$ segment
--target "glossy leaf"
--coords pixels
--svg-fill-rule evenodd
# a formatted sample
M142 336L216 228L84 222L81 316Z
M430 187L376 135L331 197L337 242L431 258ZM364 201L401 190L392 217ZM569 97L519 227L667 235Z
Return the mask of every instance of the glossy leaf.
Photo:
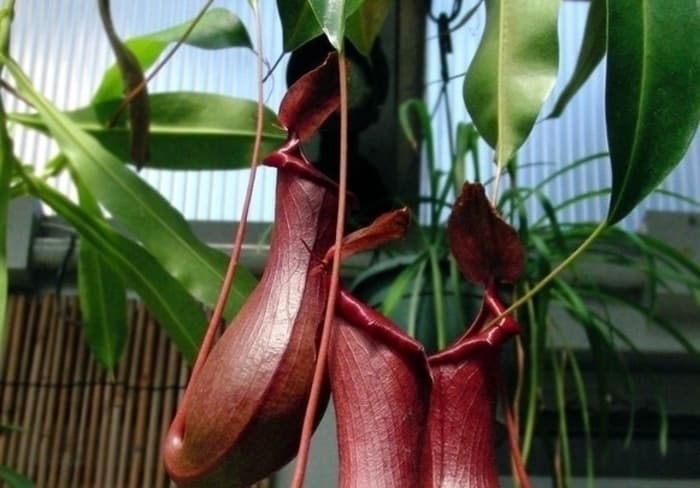
M583 39L574 71L570 79L558 98L553 109L547 118L555 118L560 116L569 102L593 72L605 55L606 49L606 0L591 0L586 22Z
M225 9L217 8L206 12L185 41L186 44L206 49L221 49L231 47L253 47L245 27L237 16ZM185 32L190 27L191 21L183 23L154 33L132 38L125 42L125 46L133 53L143 70L148 70L169 45L181 39ZM119 98L123 95L124 87L117 65L114 65L107 69L92 100L93 103Z
M696 0L678 0L671 2L644 0L618 0L608 3L608 46L606 92L606 122L613 177L611 198L607 220L611 223L617 222L630 212L643 198L651 192L679 162L685 153L697 129L700 118L700 6Z
M352 43L359 52L368 57L370 54L375 41L383 25L391 5L391 0L370 0L363 2L359 8L347 18L346 27L346 36Z
M112 371L116 365L127 342L128 330L126 289L123 279L101 255L100 251L90 241L81 238L78 253L78 285L82 323L84 328L86 341L93 355L107 370ZM85 211L91 213L94 220L103 220L97 203L79 179L74 179L78 190L80 205Z
M101 221L95 218L41 180L34 180L35 196L39 197L75 228L82 238L91 243L111 268L119 272L127 284L137 292L184 356L190 362L194 358L202 336L206 320L200 304L147 252L139 245L119 234Z
M29 479L9 467L0 465L0 479L5 483L8 488L34 488L34 483Z
M338 51L342 51L346 25L346 19L358 9L364 0L307 0L316 18L324 33L333 47Z
M484 34L466 76L463 91L466 107L475 125L486 142L496 150L496 159L499 167L505 165L529 135L539 112L553 85L556 76L558 61L557 25L559 0L514 1L502 0L486 0L486 22Z
M277 4L283 31L283 45L286 52L292 51L309 41L322 34L322 28L312 10L308 0L277 0Z
M252 156L255 134L256 102L228 97L222 95L188 92L150 94L151 115L149 167L154 168L186 170L219 169L248 168ZM65 114L76 126L95 137L103 146L121 161L128 161L128 130L123 123L113 128L106 128L106 122L121 101L114 99L106 102L72 111ZM268 154L281 145L286 135L275 115L266 107L264 114L261 154ZM50 131L42 117L34 114L10 114L12 120L45 132Z
M463 189L454 206L448 221L448 239L450 248L460 269L468 280L484 285L495 283L514 283L522 273L524 266L524 249L519 240L517 232L498 215L488 200L481 184L464 183Z
M211 306L216 302L227 260L225 255L208 247L195 236L184 218L156 191L109 153L92 137L84 132L73 122L33 89L26 76L14 62L6 59L6 65L16 81L19 90L34 106L73 168L98 200L126 230L136 237L153 256L195 297ZM239 268L230 298L228 311L230 316L238 308L251 289L255 281L251 274Z

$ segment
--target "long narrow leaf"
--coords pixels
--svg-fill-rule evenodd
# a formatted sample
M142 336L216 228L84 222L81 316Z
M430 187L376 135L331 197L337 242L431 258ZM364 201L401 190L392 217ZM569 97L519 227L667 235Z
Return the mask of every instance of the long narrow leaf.
M392 281L386 292L384 299L381 305L381 313L387 316L391 316L395 308L406 295L405 291L409 284L413 282L420 269L425 266L425 258L419 258L401 271Z
M646 306L634 300L613 294L602 294L599 292L582 288L582 292L605 301L619 304L629 308L646 317L651 323L664 331L671 337L692 357L697 361L700 361L700 350L673 324L655 315L650 315Z
M81 238L78 253L78 285L81 314L86 340L94 357L109 371L113 370L127 342L128 331L126 287L122 278L101 255L98 249L89 241ZM92 219L101 220L102 216L96 201L78 178L74 178L78 192L81 207L87 212L92 214Z
M200 306L175 279L166 272L151 255L138 245L113 230L40 180L36 179L33 183L36 196L39 197L70 223L78 232L82 238L90 242L99 252L101 257L109 263L140 296L185 357L190 361L194 359L204 330L206 319Z
M187 92L153 93L150 98L151 121L149 139L150 151L149 168L185 170L212 169L216 170L245 168L249 166L255 138L255 121L257 106L255 102L215 94ZM105 102L71 111L65 114L76 126L93 136L110 152L121 161L129 161L128 145L130 132L123 122L112 128L107 128L107 122L121 101L113 99ZM286 134L273 112L266 106L264 113L261 154L270 153L284 142ZM50 130L43 117L36 114L9 114L12 120L45 133Z
M676 0L669 2L650 0L617 0L608 2L608 46L606 92L606 119L613 177L611 198L607 220L610 224L619 221L653 190L680 161L694 136L700 119L700 6L697 0Z
M7 132L6 123L0 100L0 108L2 116L0 119L0 347L4 334L5 318L8 294L7 236L9 197L9 191L12 173L13 156L9 136Z
M0 479L6 483L8 488L34 488L34 483L29 479L9 467L0 465Z
M584 32L583 40L573 74L557 100L553 109L547 118L555 118L560 116L569 102L589 77L604 57L606 49L606 0L591 0Z
M219 49L231 47L253 47L244 25L236 15L225 9L218 8L211 10L204 14L185 41L186 44L207 49ZM181 24L153 33L128 39L125 43L126 47L134 54L142 69L147 71L170 44L179 41L189 27L192 21L188 21ZM117 66L114 65L107 69L92 100L93 103L119 98L123 95L124 85Z
M478 130L487 143L496 150L496 159L499 167L504 166L529 135L540 110L553 85L556 75L558 63L557 21L559 0L539 0L532 2L497 0L487 0L485 32L465 78L463 93L466 106Z
M581 417L585 440L586 464L586 470L587 486L590 488L594 487L594 459L590 423L589 408L585 383L575 354L567 350L569 360L570 358L571 371L581 410Z
M30 82L19 66L13 61L5 59L6 66L16 80L19 90L35 107L72 166L96 197L117 220L144 245L147 250L194 296L210 306L216 302L227 260L225 255L210 248L198 240L181 214L168 203L165 199L106 150L92 137L84 132L40 94L33 89ZM229 316L238 308L253 286L255 280L250 273L241 268L237 274L229 302Z

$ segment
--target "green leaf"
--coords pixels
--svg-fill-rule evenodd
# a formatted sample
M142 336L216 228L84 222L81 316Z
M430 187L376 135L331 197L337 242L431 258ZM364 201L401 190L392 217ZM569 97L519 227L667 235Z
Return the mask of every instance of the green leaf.
M33 482L27 478L18 473L14 470L8 467L0 465L0 479L6 483L8 488L32 488L35 486Z
M84 327L86 340L94 357L109 371L113 371L124 349L128 333L126 310L126 290L121 276L115 272L101 256L100 252L89 242L81 239L78 257L78 281L82 319Z
M8 295L8 279L7 252L7 231L8 221L9 191L12 173L13 156L11 147L11 141L7 132L6 121L0 100L0 211L0 350L2 350L2 339L4 335L5 319Z
M243 47L252 48L252 43L245 26L237 15L224 8L214 8L205 13L185 40L185 44L204 49L213 50L223 49L231 47ZM189 21L139 38L150 38L169 43L177 42L184 36L192 21Z
M358 9L364 0L307 0L319 24L333 47L338 51L343 51L343 42L345 35L346 19Z
M608 2L608 45L606 91L606 119L612 169L612 191L607 220L611 224L620 220L654 189L679 162L685 153L697 129L700 117L700 4L695 0L675 0L671 2L644 0L618 0Z
M119 234L103 222L73 203L40 179L33 179L32 183L36 195L50 206L75 228L83 239L91 244L112 269L117 270L126 282L137 292L188 361L193 361L203 334L206 322L206 318L199 303L147 252L139 245Z
M113 371L126 344L128 333L126 288L122 278L101 255L102 254L89 240L81 239L78 254L78 285L82 318L86 340L93 355L108 371ZM79 195L80 206L96 220L102 220L101 212L97 203L78 177L74 179Z
M506 164L530 133L539 112L554 83L558 62L557 23L559 0L514 1L500 0L486 0L486 22L484 34L466 76L463 91L466 106L478 130L487 143L496 150L496 158L499 168Z
M185 44L205 49L221 49L231 47L253 47L250 38L244 26L238 17L226 9L218 8L211 10L204 14L185 41ZM192 21L188 21L181 24L153 33L132 38L125 42L126 47L134 54L142 69L146 70L153 65L169 44L177 42L184 34L189 27ZM117 65L114 65L107 69L99 86L93 98L93 103L121 97L124 89Z
M277 0L277 5L282 26L283 32L283 47L286 52L292 51L309 41L322 34L322 29L307 0Z
M557 100L553 109L547 118L555 118L560 116L569 102L593 72L605 55L606 47L606 38L605 34L606 24L606 0L591 0L584 32L584 36L575 68L573 74Z
M47 100L33 89L27 77L13 60L0 56L15 79L18 89L36 109L73 168L98 200L163 266L174 277L194 296L209 306L215 305L224 275L227 261L226 255L210 248L198 240L181 214L155 190L108 152L92 137L84 132L64 114L59 111ZM245 269L239 268L226 311L229 317L237 310L253 287L255 280Z
M370 55L374 43L385 21L391 2L390 0L374 0L363 2L361 6L352 14L347 18L346 27L346 36L352 43L359 52L366 56Z
M151 121L149 141L151 158L147 167L167 169L235 169L248 167L253 153L257 104L252 101L205 93L183 92L159 93L150 95ZM124 123L110 129L106 125L106 121L114 112L121 100L113 99L106 102L72 111L64 114L79 128L95 137L105 148L122 161L130 161L128 149L129 133ZM285 141L286 134L271 109L265 107L261 151L263 155L273 151ZM12 120L44 132L50 131L40 114L10 114Z

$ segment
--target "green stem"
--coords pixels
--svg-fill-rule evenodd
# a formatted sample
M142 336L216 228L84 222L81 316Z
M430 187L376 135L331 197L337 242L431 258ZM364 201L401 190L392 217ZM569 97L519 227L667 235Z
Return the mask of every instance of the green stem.
M3 333L8 296L9 282L6 255L7 257L6 238L8 221L9 191L12 172L13 157L12 142L7 129L5 108L0 97L0 343L4 337ZM6 0L0 15L0 52L8 56L11 24L14 13L14 0Z
M560 365L555 353L552 353L552 362L558 413L558 432L561 448L561 456L563 467L563 486L570 486L571 480L571 458L567 422L566 404L565 383L566 356L563 352Z
M444 312L442 279L439 266L439 262L435 246L429 245L428 250L431 267L434 311L435 315L437 336L437 341L438 349L443 349L446 345L447 341L446 334L446 328Z
M539 326L532 301L527 301L527 307L530 336L529 340L530 350L529 384L525 419L522 444L521 449L523 462L526 466L533 438L537 408L537 386L539 383L539 358L540 354L539 345ZM525 283L525 294L527 295L530 291L529 285Z
M518 308L529 301L532 297L540 291L578 258L583 253L587 250L600 234L608 228L608 221L602 221L584 241L566 258L554 268L551 272L535 285L532 289L510 305L509 307L498 316L493 319L485 326L488 328L494 325L507 315L511 313Z
M408 335L414 338L416 337L417 329L417 315L420 302L421 294L423 287L424 274L427 261L421 257L420 261L418 271L414 280L413 287L411 293L408 311L407 331Z

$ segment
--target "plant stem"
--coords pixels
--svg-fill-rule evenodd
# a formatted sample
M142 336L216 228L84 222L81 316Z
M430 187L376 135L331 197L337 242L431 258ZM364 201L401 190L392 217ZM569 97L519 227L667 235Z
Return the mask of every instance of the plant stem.
M539 326L532 301L528 301L527 305L528 319L530 326L530 368L528 394L521 450L524 464L528 464L527 463L534 433L536 414L537 390L536 386L539 382L539 359L540 353L538 345L539 341L538 334L540 333ZM529 285L525 283L525 294L527 295L530 291Z
M430 261L433 296L433 301L436 325L437 337L437 343L438 349L444 349L447 343L445 318L445 314L443 300L443 296L442 277L440 272L439 263L436 250L434 245L429 245L428 250Z
M560 453L563 471L561 479L563 483L562 486L569 486L571 481L571 458L567 422L566 404L565 383L565 374L567 359L566 353L562 352L560 363L555 354L552 354L552 361L557 406L558 410L558 433L561 451Z
M214 0L207 0L191 23L180 38L173 47L143 80L140 84L133 88L124 98L112 116L110 124L115 125L125 108L144 90L147 85L168 62L186 40L212 4ZM255 6L251 3L255 15L259 15L257 5ZM261 44L258 45L259 52L258 57L262 56Z
M510 447L511 465L514 477L518 482L519 488L531 488L531 484L526 472L519 443L518 434L518 424L513 413L503 377L499 374L499 394L504 413L505 423Z
M321 327L321 339L313 379L303 423L300 441L293 479L291 484L291 488L302 488L304 480L312 435L325 374L332 324L339 287L342 241L345 224L347 181L347 138L348 114L347 71L344 53L341 49L338 53L340 98L340 146L337 221L336 223L334 251L327 304L323 323Z
M12 147L12 141L7 130L6 117L4 106L0 97L0 350L2 350L2 332L5 322L5 313L7 305L9 281L6 257L6 240L9 199L9 191L12 172L11 166L14 159ZM0 51L3 55L8 56L11 24L14 13L14 0L6 0L0 17Z
M417 318L418 308L420 304L420 297L423 287L423 277L427 261L421 257L418 270L413 283L408 310L407 330L408 336L415 338L417 333Z
M531 298L545 287L583 253L587 250L600 234L608 228L608 221L602 221L584 241L566 258L560 263L546 276L540 281L530 290L517 300L510 305L507 309L489 322L486 326L487 329L494 325L504 317L529 301Z

